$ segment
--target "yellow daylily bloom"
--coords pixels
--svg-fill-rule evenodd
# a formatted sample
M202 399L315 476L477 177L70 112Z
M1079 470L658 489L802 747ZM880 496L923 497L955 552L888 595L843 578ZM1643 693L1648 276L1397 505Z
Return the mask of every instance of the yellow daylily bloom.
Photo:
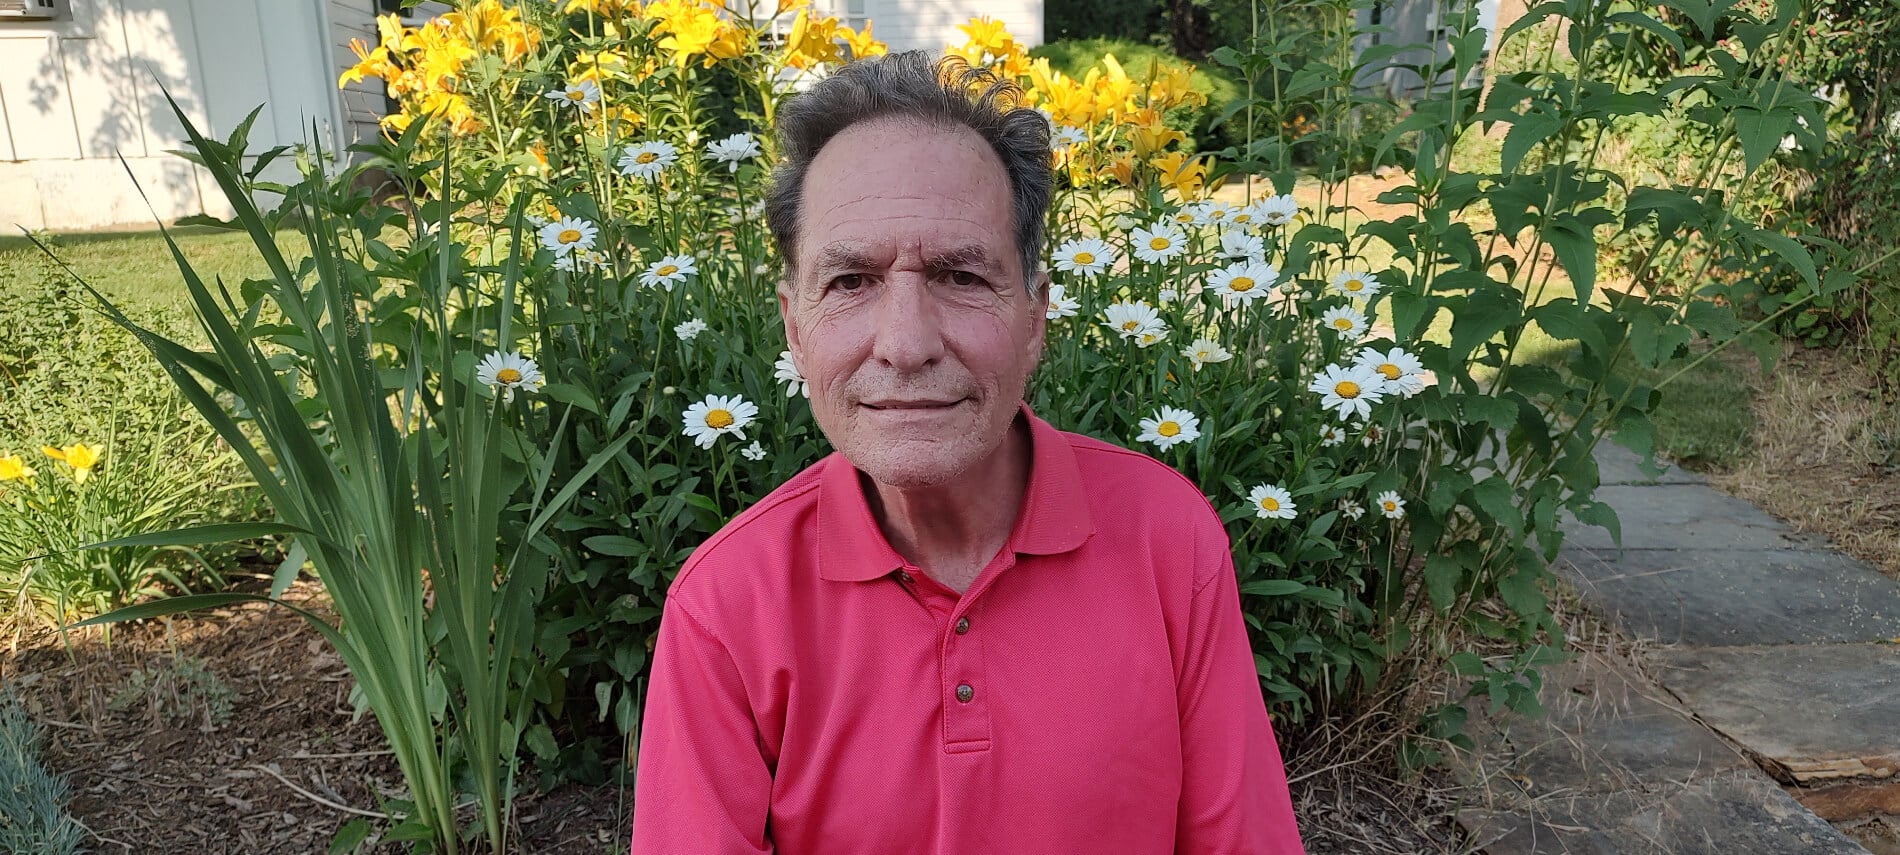
M1146 158L1159 152L1171 144L1186 141L1186 134L1167 126L1163 117L1153 109L1142 109L1129 114L1126 118L1129 125L1129 140L1137 157Z
M1204 160L1177 151L1168 153L1149 161L1149 165L1157 170L1159 180L1163 186L1175 190L1184 201L1198 198L1204 188L1208 165Z
M76 483L84 483L99 463L101 458L100 450L80 442L62 448L43 446L41 450L47 456L65 463L73 470L72 477Z
M994 57L1001 58L1013 52L1017 43L1012 35L1008 32L1004 22L980 15L957 27L969 36L966 48L975 48L978 54L986 52Z
M841 62L844 58L836 40L840 24L834 16L815 20L808 9L799 12L786 43L787 64L795 68L808 69L818 64Z
M873 24L867 20L861 32L854 32L848 28L841 29L840 34L844 39L853 60L884 55L888 53L888 46L882 42L875 39L872 34Z
M1119 156L1109 164L1108 171L1122 186L1132 187L1136 185L1136 162L1131 155L1124 154Z
M1194 90L1192 78L1193 68L1186 66L1157 66L1155 79L1150 84L1148 90L1149 106L1165 110L1177 106L1205 106L1207 102L1206 96Z
M0 482L19 480L32 480L36 473L23 459L10 453L0 454Z

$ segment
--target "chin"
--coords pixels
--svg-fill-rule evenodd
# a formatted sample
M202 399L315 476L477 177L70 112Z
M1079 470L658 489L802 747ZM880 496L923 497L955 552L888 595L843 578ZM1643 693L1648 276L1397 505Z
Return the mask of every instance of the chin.
M921 489L944 486L970 470L983 456L978 449L967 447L974 444L965 439L930 442L906 442L857 452L847 451L846 456L859 469L879 484L899 489Z

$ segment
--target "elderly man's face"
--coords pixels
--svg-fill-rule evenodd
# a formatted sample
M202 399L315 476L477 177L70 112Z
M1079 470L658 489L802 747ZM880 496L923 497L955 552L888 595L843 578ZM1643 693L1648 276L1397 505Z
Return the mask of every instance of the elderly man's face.
M1029 298L1011 226L1011 193L1002 162L982 138L967 128L943 128L901 118L858 123L830 140L810 165L804 181L795 270L779 290L780 304L794 360L809 383L814 416L834 445L877 482L898 488L942 485L989 456L1006 436L1042 346L1045 300Z

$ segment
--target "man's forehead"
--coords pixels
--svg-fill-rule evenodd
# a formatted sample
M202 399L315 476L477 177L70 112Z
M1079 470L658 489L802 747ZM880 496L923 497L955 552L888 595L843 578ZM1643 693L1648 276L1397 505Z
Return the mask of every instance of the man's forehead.
M843 236L829 241L817 248L812 257L815 265L821 268L853 268L884 267L903 261L922 264L929 267L996 267L999 263L1000 251L992 249L980 241L951 239L935 239L917 236L884 240L863 236Z

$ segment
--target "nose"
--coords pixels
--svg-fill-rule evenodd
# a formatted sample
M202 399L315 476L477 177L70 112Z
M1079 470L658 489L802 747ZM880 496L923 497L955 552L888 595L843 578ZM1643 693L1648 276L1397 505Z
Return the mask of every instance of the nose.
M877 311L873 356L900 374L908 374L925 370L942 357L944 350L940 308L926 276L915 273L895 273L882 291Z

